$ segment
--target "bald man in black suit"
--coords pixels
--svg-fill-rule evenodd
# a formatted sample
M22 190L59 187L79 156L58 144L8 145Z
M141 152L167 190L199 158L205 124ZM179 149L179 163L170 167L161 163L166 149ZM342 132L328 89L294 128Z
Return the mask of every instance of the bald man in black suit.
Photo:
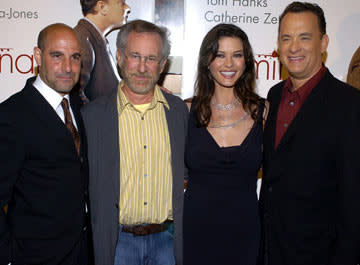
M88 226L86 218L87 184L88 173L85 136L80 112L81 100L78 94L71 91L73 87L78 81L81 63L80 46L76 36L71 28L63 24L52 24L39 33L38 46L34 48L34 56L39 67L39 76L28 79L24 89L12 96L0 105L0 264L25 265L39 264L46 265L87 265L89 257L88 250ZM5 205L9 206L6 214L3 209Z

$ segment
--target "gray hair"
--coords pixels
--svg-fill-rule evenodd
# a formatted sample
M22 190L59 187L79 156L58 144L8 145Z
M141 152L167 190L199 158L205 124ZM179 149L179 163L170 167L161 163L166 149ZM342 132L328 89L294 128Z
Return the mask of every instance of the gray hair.
M167 28L158 26L150 22L142 20L134 20L122 26L117 36L116 46L118 51L123 55L127 44L129 34L132 32L141 33L155 33L159 35L162 41L162 55L161 62L168 57L170 53L171 45L169 39L169 33Z

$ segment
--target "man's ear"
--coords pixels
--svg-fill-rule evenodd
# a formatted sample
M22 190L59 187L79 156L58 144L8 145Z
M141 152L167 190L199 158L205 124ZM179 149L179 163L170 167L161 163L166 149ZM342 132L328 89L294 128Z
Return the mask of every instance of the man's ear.
M165 59L161 62L160 67L160 72L161 74L164 70L167 62L167 59Z
M327 34L325 34L322 36L321 43L321 52L322 54L326 52L329 42L329 38Z
M108 4L104 1L101 0L97 2L94 8L94 9L96 13L100 13L102 15L106 15L108 12Z
M117 63L120 68L121 61L122 57L121 59L121 54L119 50L118 49L116 53Z
M40 48L36 47L34 47L33 52L37 65L41 66L41 58L42 54L40 53L42 53Z

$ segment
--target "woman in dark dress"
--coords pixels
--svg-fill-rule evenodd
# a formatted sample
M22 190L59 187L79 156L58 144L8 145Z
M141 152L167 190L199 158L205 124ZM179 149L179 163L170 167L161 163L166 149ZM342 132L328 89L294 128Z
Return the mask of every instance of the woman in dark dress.
M265 103L255 92L255 74L253 53L246 34L239 27L229 24L219 24L209 31L203 41L200 49L197 78L195 86L195 96L189 105L190 111L189 128L185 159L189 172L189 179L185 193L184 216L184 265L221 265L228 264L255 265L258 253L260 232L256 189L258 172L260 168L262 156L262 132Z

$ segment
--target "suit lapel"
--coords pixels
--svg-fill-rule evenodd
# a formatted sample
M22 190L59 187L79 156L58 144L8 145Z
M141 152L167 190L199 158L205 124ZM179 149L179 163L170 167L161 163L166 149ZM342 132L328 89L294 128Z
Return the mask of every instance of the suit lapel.
M32 78L28 80L28 81L24 89L24 96L26 100L27 104L29 104L29 111L32 111L36 117L36 119L40 120L46 128L57 128L53 132L60 136L66 135L67 134L72 138L70 133L67 129L65 125L55 111L51 106L46 100L37 90L32 84L35 79L36 78Z
M169 137L170 139L170 144L172 152L173 154L173 150L176 149L175 146L176 141L175 140L175 135L176 122L176 118L174 117L174 113L172 113L172 111L168 109L164 106L166 118L168 126Z
M270 108L268 116L266 123L264 134L264 145L267 144L266 150L270 151L272 154L275 150L275 145L276 129L276 125L277 115L281 99L282 90L281 88L273 98L273 99L270 103Z
M78 97L72 93L70 95L70 105L75 118L79 133L82 134L83 132L83 127L82 120L80 112L81 101L80 103L79 97Z
M164 106L165 113L167 122L170 141L171 155L171 160L173 180L173 198L172 196L173 211L176 212L178 211L180 199L183 193L183 175L179 175L180 169L182 165L178 163L183 163L184 158L182 152L183 148L178 145L185 144L181 141L181 137L178 133L185 133L179 126L179 112L177 108L175 103L173 102L172 98L165 93L163 93L171 109L168 109Z
M319 84L314 87L308 96L305 100L299 111L296 115L288 128L284 134L276 150L276 154L282 151L296 135L296 134L299 130L299 128L306 128L306 125L303 125L307 118L312 116L311 115L312 111L313 113L313 107L318 105L321 101L320 102L319 97L324 86L320 85L324 81L324 77L319 83Z
M119 135L117 101L117 88L106 98L104 116L102 117L101 128L99 123L99 129L101 132L98 143L99 145L100 154L107 158L105 164L110 166L112 171L110 176L114 176L111 181L113 182L113 186L116 196L119 197L120 190L119 192L120 183L119 179L120 173L120 163L119 140Z
M72 111L74 115L77 126L78 132L80 135L81 142L80 147L81 152L80 153L82 156L83 154L87 155L87 148L86 139L85 135L86 135L83 122L81 115L80 108L82 104L81 100L78 94L78 91L71 91L70 96L70 103Z
M166 98L170 107L170 109L168 109L164 106L165 113L168 126L168 131L169 135L171 152L172 160L172 167L174 167L174 161L177 161L177 154L176 150L178 150L178 148L176 148L176 140L175 142L176 136L175 137L176 131L176 123L177 121L175 107L171 102L167 96ZM164 95L165 97L165 93L163 93Z
M264 135L264 164L266 168L266 181L273 181L280 176L284 166L287 164L286 161L288 155L287 151L293 141L296 137L297 133L300 133L307 128L308 119L313 116L314 108L322 104L322 98L324 94L324 89L326 89L326 81L330 75L327 73L317 86L315 86L303 104L280 141L278 146L275 150L276 124L278 111L282 95L282 90L283 86L270 98L270 109ZM272 179L269 179L270 175Z

